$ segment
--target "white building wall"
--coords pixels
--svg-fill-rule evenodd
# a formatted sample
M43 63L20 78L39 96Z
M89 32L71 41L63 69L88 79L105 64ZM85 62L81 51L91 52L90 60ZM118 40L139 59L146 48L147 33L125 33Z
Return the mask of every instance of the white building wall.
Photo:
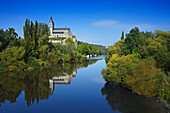
M69 38L69 35L70 31L68 30L52 30L52 33L50 36L51 37L64 37ZM57 34L53 33L54 32L65 32L62 34L63 33L59 34L60 33Z

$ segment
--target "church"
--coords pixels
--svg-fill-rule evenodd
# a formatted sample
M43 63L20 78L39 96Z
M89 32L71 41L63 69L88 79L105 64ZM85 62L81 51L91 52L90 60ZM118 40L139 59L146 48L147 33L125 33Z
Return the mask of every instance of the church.
M57 43L66 44L66 39L68 38L72 38L75 43L76 41L76 36L72 35L71 29L69 28L54 28L54 22L52 18L53 17L50 17L49 28L50 33L49 40L49 41L53 43Z

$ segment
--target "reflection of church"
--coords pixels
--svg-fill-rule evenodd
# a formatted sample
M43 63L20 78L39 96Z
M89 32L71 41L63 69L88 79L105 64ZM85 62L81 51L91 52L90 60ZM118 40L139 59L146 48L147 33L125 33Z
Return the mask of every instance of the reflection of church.
M70 75L66 74L68 73L63 73L63 76L56 76L51 78L53 79L49 79L49 86L51 90L52 93L54 90L54 85L57 84L70 84L72 80L72 77L75 77L77 73L77 70L75 71Z

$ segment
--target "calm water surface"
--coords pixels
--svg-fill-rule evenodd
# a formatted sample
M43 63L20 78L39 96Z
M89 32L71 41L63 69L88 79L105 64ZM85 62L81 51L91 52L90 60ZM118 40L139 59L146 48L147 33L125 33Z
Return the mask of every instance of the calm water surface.
M81 63L77 64L67 64L46 69L37 70L25 72L20 72L0 73L0 113L165 113L167 112L163 105L155 100L154 98L148 98L141 96L136 95L132 93L128 90L119 86L113 86L106 83L103 79L101 73L102 68L106 68L104 59L102 60L97 60L93 59L86 62Z

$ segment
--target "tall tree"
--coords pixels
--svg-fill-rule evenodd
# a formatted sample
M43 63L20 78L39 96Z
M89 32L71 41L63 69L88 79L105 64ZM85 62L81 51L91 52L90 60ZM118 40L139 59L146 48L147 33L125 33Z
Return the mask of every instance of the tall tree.
M35 31L33 22L31 20L31 32L30 30L31 40L33 44L33 48L34 47L35 37Z
M35 26L35 49L34 47L35 51L37 51L39 54L39 49L38 46L39 48L38 42L39 38L38 29L38 23L36 19ZM37 57L38 59L38 56Z
M122 40L124 40L124 31L122 31L121 41Z
M28 19L26 19L25 24L24 28L23 26L24 32L24 39L26 40L30 40L31 36L30 38L30 20Z
M129 54L135 53L139 52L139 48L140 40L139 42L140 33L138 28L136 26L135 28L131 30L129 34L127 34L125 41L126 47L129 51L128 55Z

